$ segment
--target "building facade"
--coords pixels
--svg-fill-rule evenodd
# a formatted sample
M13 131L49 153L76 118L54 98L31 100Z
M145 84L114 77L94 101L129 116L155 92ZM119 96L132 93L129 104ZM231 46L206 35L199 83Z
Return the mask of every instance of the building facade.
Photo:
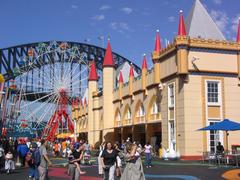
M153 69L147 69L147 61L144 55L142 66L142 74L135 78L133 68L130 69L128 82L124 83L122 73L116 74L114 67L114 60L111 54L111 47L109 41L104 59L103 72L103 89L99 92L98 85L98 79L94 62L92 63L89 76L88 99L83 103L74 103L72 107L72 117L76 121L77 131L81 138L87 138L92 145L96 145L104 141L119 141L126 140L129 136L132 141L137 141L143 144L149 142L154 145L158 144L165 148L178 152L183 159L195 159L201 157L203 151L215 151L217 142L221 141L226 149L226 134L219 131L212 131L208 132L198 131L198 129L215 123L227 118L240 122L240 115L239 111L240 103L240 25L238 28L237 40L234 42L226 41L224 37L204 8L199 0L196 0L191 11L186 24L187 26L186 30L182 12L180 15L178 34L172 43L165 48L161 48L159 32L157 32L156 39L155 48L152 54ZM228 149L231 149L231 144L240 144L240 132L230 132ZM196 21L205 22L208 29L198 28L198 23ZM118 77L118 84L116 88L114 85L114 78ZM214 39L210 39L214 33Z

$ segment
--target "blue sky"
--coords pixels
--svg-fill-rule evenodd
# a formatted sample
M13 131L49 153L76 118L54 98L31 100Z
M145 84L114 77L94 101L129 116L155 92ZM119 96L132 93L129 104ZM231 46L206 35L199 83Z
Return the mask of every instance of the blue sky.
M155 0L148 1L144 0L92 0L87 1L79 0L2 0L0 8L1 25L0 32L0 48L22 44L41 41L56 40L83 42L87 39L87 43L106 47L107 37L110 36L113 50L140 65L142 61L142 54L146 52L150 63L150 54L154 47L155 30L159 28L162 41L162 45L165 46L165 39L172 41L177 32L179 10L182 9L186 18L194 0ZM213 18L214 18L227 39L236 39L237 19L240 15L240 5L239 0L201 0L204 5ZM104 41L99 40L98 36L105 36Z

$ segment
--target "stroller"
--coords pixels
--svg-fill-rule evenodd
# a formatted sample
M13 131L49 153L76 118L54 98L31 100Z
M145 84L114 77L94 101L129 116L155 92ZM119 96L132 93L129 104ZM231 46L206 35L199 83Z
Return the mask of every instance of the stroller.
M91 165L91 158L90 151L85 151L83 155L83 158L84 164L89 165Z

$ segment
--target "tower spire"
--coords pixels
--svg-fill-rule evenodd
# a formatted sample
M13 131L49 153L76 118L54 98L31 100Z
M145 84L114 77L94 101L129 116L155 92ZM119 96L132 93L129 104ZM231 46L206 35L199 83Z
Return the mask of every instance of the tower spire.
M104 58L103 67L114 67L114 61L112 55L111 45L110 44L110 40L108 40L108 42Z
M178 29L178 36L186 36L186 30L184 21L183 12L184 11L180 10L180 17Z
M130 75L130 77L134 77L134 73L133 66L131 64L130 71L129 77Z
M142 55L144 56L143 59L142 65L142 69L147 69L147 65L146 54Z
M97 71L96 70L95 61L93 60L91 64L91 66L89 76L89 81L97 81L98 79Z
M120 71L119 78L119 83L123 83L123 80L122 71Z
M236 40L239 44L240 42L240 18L239 16L238 29L237 38Z
M156 52L160 52L161 48L160 34L158 29L157 31L156 29L156 33L155 46L155 50Z

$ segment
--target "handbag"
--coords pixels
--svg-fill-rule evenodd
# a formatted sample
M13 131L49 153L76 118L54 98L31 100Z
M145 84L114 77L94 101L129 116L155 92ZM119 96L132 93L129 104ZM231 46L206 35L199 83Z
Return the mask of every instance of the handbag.
M121 176L121 171L119 167L117 167L115 171L116 171L116 176L119 177Z

